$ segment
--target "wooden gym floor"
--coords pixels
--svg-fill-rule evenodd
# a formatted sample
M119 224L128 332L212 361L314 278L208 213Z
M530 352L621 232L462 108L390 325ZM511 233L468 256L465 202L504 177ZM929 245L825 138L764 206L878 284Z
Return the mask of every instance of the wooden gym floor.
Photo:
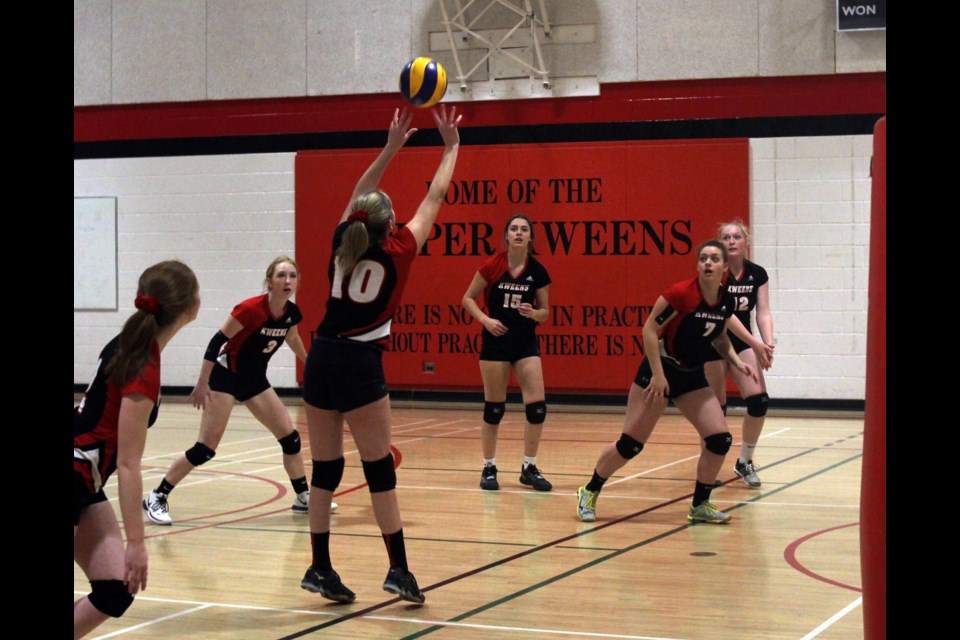
M691 497L699 445L694 429L675 412L665 415L642 454L609 480L598 501L598 521L584 524L576 517L576 489L588 480L600 449L619 435L623 409L551 407L537 463L555 490L539 494L517 482L522 455L523 408L511 404L501 427L497 456L501 491L480 491L479 404L428 408L396 405L393 410L394 445L399 453L398 488L410 566L428 599L423 607L403 602L380 589L387 570L385 549L374 520L358 456L346 433L346 471L335 499L340 505L332 520L331 551L335 568L358 599L345 606L300 589L299 582L311 559L307 517L290 513L292 497L277 443L243 406L237 406L215 459L192 472L170 497L172 527L147 524L150 581L123 618L107 622L88 637L277 639L300 638L568 639L572 638L857 640L863 637L859 542L859 511L863 416L769 415L757 454L763 488L750 490L731 471L739 447L740 415L729 416L734 442L712 501L735 517L730 525L689 524L685 516ZM155 487L172 460L195 441L200 413L189 405L166 399L156 425L150 429L144 461L145 491ZM304 439L304 458L310 475L305 414L298 402L287 406ZM74 564L74 599L90 588ZM116 509L115 478L106 489Z

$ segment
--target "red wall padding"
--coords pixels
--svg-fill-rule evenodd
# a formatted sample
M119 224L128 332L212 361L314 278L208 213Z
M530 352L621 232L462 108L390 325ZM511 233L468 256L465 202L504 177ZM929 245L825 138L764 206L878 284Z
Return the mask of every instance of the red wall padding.
M867 339L865 424L862 467L860 532L865 640L885 640L886 634L886 341L886 117L879 120L874 130L874 149L872 163L871 226Z

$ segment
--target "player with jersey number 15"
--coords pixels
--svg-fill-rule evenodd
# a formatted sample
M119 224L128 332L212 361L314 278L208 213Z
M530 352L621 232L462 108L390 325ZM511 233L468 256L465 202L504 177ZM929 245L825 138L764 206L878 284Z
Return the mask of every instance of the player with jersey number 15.
M377 187L388 166L416 129L411 129L412 113L396 110L390 124L384 148L360 178L334 232L328 273L330 289L324 315L308 355L304 371L304 396L313 466L309 509L312 561L301 582L301 587L333 601L352 602L356 597L333 569L330 554L330 501L342 478L345 464L343 445L344 419L349 423L370 493L372 505L387 551L390 566L382 588L409 602L424 603L425 597L408 567L396 486L397 478L391 446L391 419L389 397L382 365L383 346L389 342L392 313L398 304L413 261L432 228L453 175L460 144L458 126L462 117L441 105L430 110L445 147L428 191L411 220L400 229L390 197Z

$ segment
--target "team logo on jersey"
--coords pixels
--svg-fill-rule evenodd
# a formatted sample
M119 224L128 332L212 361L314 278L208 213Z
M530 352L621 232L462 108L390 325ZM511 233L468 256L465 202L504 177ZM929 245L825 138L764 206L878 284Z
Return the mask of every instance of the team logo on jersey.
M526 279L528 281L532 281L534 280L532 276L533 275L528 275Z
M721 313L716 313L708 311L697 311L693 316L699 319L716 320L721 322L725 320L725 307L721 307Z
M292 320L289 316L287 319L286 317L286 323L289 324L293 321Z

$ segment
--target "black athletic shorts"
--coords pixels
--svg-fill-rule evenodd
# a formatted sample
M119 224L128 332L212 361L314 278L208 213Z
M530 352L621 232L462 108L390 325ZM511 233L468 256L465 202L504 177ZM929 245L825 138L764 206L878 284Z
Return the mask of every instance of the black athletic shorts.
M375 344L343 338L318 337L313 342L304 369L303 399L310 405L325 410L334 410L344 413L372 403L388 395L382 363L383 348Z
M78 526L83 509L93 504L106 501L107 497L102 489L95 493L91 494L81 473L74 472L74 502L73 506L74 526Z
M691 368L681 367L676 361L671 358L661 356L661 362L669 387L669 392L666 397L672 399L693 391L710 386L706 379L703 366ZM637 371L634 381L637 385L644 389L650 384L652 377L652 370L648 360L645 356Z
M229 394L235 397L237 401L244 402L258 395L271 387L266 377L265 371L248 374L241 372L233 372L219 364L215 364L211 373L209 383L211 390Z
M495 361L508 362L512 364L522 359L541 355L538 340L535 332L512 330L501 336L495 336L484 329L481 335L481 350L479 358L482 361Z

